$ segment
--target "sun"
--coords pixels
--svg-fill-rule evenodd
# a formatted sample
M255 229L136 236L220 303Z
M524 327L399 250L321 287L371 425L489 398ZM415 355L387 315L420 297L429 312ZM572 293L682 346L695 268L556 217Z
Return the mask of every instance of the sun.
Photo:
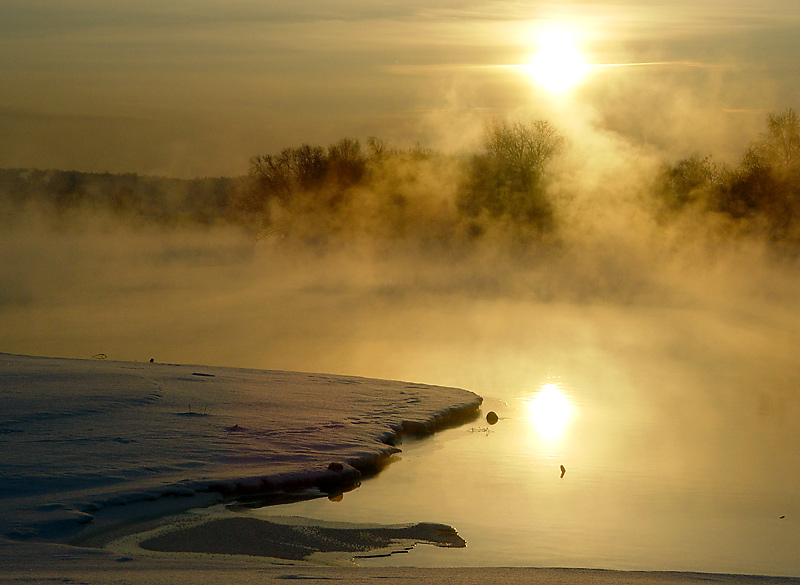
M550 26L540 31L535 42L537 50L526 67L528 73L536 84L554 94L563 94L571 90L584 80L590 69L588 62L580 50L575 32L563 26Z

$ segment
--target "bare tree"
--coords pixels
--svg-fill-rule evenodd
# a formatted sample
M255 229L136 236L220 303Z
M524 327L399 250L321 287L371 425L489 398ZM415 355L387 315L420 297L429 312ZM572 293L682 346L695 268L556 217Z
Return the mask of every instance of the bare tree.
M540 120L529 123L518 122L511 124L504 121L494 122L487 127L484 140L484 151L472 157L468 165L466 176L459 193L459 207L467 216L476 216L485 213L495 217L505 216L517 222L534 225L540 228L549 228L552 223L552 208L546 194L546 165L563 148L564 138L549 122Z

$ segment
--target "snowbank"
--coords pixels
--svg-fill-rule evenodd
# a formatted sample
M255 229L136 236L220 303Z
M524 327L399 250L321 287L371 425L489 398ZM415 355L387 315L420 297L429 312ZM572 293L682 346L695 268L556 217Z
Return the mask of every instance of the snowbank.
M394 445L404 433L430 433L443 426L475 416L482 398L460 389L342 376L182 365L42 358L0 354L0 393L3 405L0 427L0 534L11 539L66 539L106 530L120 523L158 517L184 509L209 505L228 497L251 495L265 497L304 490L320 495L344 490L356 484L363 473L375 472L387 458L400 450Z

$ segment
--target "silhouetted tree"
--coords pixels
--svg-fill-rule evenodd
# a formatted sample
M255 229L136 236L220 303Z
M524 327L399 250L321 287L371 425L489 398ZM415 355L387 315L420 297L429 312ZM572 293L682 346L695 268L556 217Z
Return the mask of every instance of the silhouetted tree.
M62 211L79 205L85 194L84 194L80 172L72 171L53 171L48 174L47 189L53 198L53 202L58 210Z
M770 114L767 120L767 131L749 146L726 188L721 190L718 205L720 210L735 217L757 217L762 220L770 238L774 240L797 240L800 236L800 148L800 119L793 109L777 114Z
M274 197L285 203L299 190L308 190L318 187L322 182L329 164L321 147L305 144L299 147L283 149L278 155L268 154L254 157L251 161L250 175L257 183L263 197L268 199Z
M483 144L483 152L473 156L469 161L464 182L461 186L457 202L460 210L468 216L474 217L484 213L492 217L506 216L514 221L533 225L539 228L549 228L552 222L552 208L546 193L546 165L563 148L564 138L548 121L536 121L531 123L518 123L496 122L487 127Z
M341 188L356 184L363 178L367 165L367 159L362 153L360 142L353 139L345 138L328 147L328 174L331 182Z
M800 119L794 109L789 109L779 114L770 114L767 123L768 128L766 133L755 147L762 156L767 159L772 166L782 170L796 168L800 163Z
M391 156L395 156L399 153L395 149L391 148L381 139L371 136L367 140L367 145L369 153L369 158L370 162L378 164L384 161Z
M700 158L695 156L664 167L661 173L656 191L667 210L677 211L687 207L702 211L718 212L740 222L743 227L763 233L771 240L785 242L800 241L800 117L790 109L782 113L769 115L766 121L766 131L750 144L735 167L719 166L712 162L710 157Z
M678 210L690 205L697 205L704 208L709 206L709 201L715 199L714 191L722 182L725 169L715 164L709 155L703 158L693 156L679 161L673 165L664 165L659 176L657 191L663 205L670 211Z

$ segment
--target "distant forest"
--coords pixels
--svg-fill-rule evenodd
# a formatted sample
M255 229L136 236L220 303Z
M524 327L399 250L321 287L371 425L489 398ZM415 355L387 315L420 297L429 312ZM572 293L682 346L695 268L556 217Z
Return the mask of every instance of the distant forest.
M212 224L223 219L237 180L229 178L207 178L186 180L133 174L89 173L74 171L24 169L0 169L0 210L7 221L22 213L35 210L66 221L76 212L104 211L112 213L123 219L145 222L173 223L181 221L203 224Z
M307 144L252 158L247 177L198 178L189 180L122 174L0 168L0 207L5 223L32 209L65 222L78 213L101 211L135 223L213 225L228 224L242 227L255 237L272 237L323 244L335 238L363 237L446 242L468 242L499 234L520 241L557 240L563 228L559 206L551 190L555 177L552 163L570 144L553 124L542 120L530 122L497 121L487 126L479 151L455 156L422 148L396 149L373 137L363 143L346 138L326 147ZM735 165L716 163L711 155L698 155L663 165L638 198L658 222L671 222L687 216L712 218L736 232L754 235L791 249L800 244L800 120L794 110L769 115L763 133L754 139Z

